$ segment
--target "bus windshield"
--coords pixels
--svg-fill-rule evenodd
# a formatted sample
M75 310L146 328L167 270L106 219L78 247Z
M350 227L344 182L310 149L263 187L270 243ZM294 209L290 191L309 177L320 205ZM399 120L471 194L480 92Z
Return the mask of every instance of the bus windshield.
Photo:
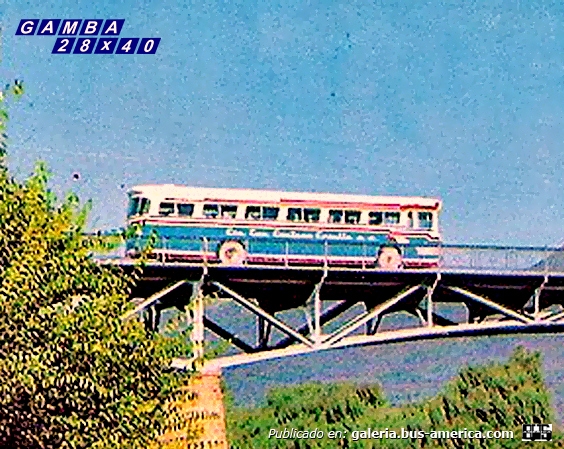
M128 210L128 217L139 215L147 214L149 212L150 202L147 198L135 197L131 197L130 200Z
M139 206L139 197L131 197L129 203L127 216L130 217L136 214Z

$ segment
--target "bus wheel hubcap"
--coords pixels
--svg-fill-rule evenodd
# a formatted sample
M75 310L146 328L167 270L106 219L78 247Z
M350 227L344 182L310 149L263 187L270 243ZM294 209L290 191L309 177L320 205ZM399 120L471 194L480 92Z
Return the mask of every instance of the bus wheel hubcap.
M243 263L246 257L246 253L244 248L242 244L238 242L225 242L221 247L219 253L219 257L221 262L228 265L238 265Z
M400 268L402 264L402 260L401 256L398 251L394 248L383 248L378 258L377 265L382 268L393 269Z

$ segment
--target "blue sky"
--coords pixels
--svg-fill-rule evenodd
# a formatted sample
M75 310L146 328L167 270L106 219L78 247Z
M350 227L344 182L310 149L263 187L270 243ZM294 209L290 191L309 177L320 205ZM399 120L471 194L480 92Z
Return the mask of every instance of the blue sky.
M516 1L386 2L341 1L229 2L150 0L93 2L0 0L2 38L0 82L22 78L28 89L24 99L12 107L10 159L12 168L24 176L40 158L50 165L56 190L75 189L83 199L94 199L93 224L97 227L120 226L124 220L126 187L148 182L211 186L361 193L437 196L444 200L442 224L446 242L551 245L564 240L563 168L564 164L564 5L559 2ZM21 18L125 18L122 37L162 37L157 55L50 55L56 37L14 36ZM73 171L82 174L80 182L72 182Z

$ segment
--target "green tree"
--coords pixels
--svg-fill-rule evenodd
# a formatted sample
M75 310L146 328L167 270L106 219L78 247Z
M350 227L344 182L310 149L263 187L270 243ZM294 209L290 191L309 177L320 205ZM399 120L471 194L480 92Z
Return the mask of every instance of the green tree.
M148 448L156 436L165 432L170 421L167 404L184 389L190 377L190 372L180 373L167 369L173 357L190 355L187 330L161 335L151 333L137 320L123 320L122 316L131 306L127 297L139 272L131 278L118 268L97 264L91 258L92 251L105 242L99 238L84 238L89 203L82 208L74 195L68 195L59 205L48 189L49 174L43 164L38 164L34 174L22 182L12 177L6 164L6 99L23 94L23 84L16 83L2 91L0 106L0 413L0 448Z

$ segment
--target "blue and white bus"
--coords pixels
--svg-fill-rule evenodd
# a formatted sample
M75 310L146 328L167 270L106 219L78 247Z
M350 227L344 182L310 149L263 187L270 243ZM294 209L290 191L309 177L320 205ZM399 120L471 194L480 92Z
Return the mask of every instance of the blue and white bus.
M173 185L140 185L129 191L128 225L137 225L139 233L127 242L126 249L128 256L136 258L151 232L156 231L158 238L151 255L163 261L185 261L215 263L225 265L276 264L291 265L302 264L320 264L371 267L390 269L437 266L439 261L441 236L439 230L438 217L442 204L439 199L416 197L369 196L357 195L192 187Z

